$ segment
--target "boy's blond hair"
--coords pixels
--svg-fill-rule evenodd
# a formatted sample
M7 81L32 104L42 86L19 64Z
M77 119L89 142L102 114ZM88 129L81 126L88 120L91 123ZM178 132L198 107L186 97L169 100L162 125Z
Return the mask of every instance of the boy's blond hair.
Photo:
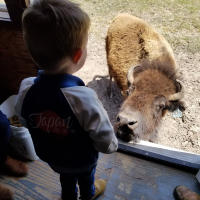
M22 19L24 38L26 44L31 54L34 61L36 62L38 66L44 69L51 69L55 67L61 60L67 56L72 57L76 50L82 47L83 43L86 38L90 23L90 19L86 13L80 9L78 5L71 2L67 0L35 0L35 2L28 8L24 11Z

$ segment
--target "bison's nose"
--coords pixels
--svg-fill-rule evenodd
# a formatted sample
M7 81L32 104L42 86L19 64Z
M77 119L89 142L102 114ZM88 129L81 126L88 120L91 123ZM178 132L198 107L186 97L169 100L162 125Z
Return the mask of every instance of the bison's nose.
M122 123L123 124L133 125L137 123L137 121L130 121L127 119L120 116L117 116L117 121Z

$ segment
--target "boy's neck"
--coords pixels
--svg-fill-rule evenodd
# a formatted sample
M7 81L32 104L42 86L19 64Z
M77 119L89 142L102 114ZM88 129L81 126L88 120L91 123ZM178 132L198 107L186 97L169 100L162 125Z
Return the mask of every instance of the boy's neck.
M50 70L44 70L44 73L47 74L53 75L60 74L72 74L74 73L74 69L76 68L75 64L69 59L68 58L63 60L54 68L56 69Z

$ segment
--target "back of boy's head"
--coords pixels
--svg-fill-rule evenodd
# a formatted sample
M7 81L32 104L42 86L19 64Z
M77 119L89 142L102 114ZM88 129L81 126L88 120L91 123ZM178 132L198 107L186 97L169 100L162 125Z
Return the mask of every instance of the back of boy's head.
M24 38L25 42L32 57L38 66L46 70L54 68L63 58L67 57L72 57L76 50L81 48L86 37L90 22L90 20L87 14L79 8L79 6L67 0L35 0L35 2L28 8L24 12L22 19Z

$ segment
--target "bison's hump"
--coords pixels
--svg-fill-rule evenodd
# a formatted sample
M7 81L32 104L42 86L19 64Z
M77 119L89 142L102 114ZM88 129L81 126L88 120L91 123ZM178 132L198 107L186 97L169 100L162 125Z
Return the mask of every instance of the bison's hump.
M127 90L127 83L126 76L129 68L132 66L140 65L141 61L145 59L149 61L154 60L158 58L165 57L169 60L169 57L174 63L174 58L173 53L170 46L166 40L158 33L147 23L143 20L131 15L127 14L119 14L113 21L110 26L108 30L107 37L107 57L109 69L110 74L114 77L117 83L121 90Z

